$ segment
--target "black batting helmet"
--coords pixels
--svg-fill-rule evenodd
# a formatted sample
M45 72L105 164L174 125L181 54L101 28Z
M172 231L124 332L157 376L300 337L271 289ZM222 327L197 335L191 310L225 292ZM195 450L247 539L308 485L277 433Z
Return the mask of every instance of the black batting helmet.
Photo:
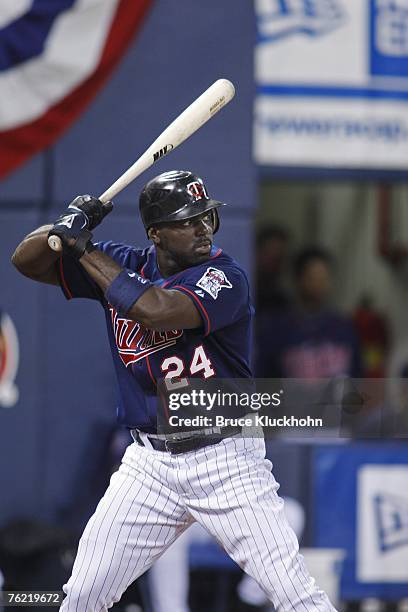
M147 183L141 193L139 203L141 217L146 231L151 227L158 224L189 219L211 210L214 210L214 233L218 230L219 222L217 208L226 204L219 201L211 199L201 178L189 171L170 171L159 175Z

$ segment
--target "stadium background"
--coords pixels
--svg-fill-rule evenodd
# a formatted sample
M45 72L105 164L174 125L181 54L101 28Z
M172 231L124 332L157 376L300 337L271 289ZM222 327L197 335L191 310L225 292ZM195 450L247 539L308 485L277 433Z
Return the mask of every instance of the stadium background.
M176 8L165 0L152 1L136 35L110 78L77 120L53 143L0 180L1 276L2 288L0 308L11 319L18 336L19 360L15 383L19 393L15 402L4 400L0 413L0 529L21 518L61 527L81 523L94 500L90 489L114 425L115 390L103 321L95 305L82 302L67 304L57 289L34 285L17 274L10 264L10 256L19 240L35 226L52 221L76 193L99 193L118 176L183 108L220 76L231 79L238 91L233 103L172 154L142 176L115 199L115 211L96 236L147 244L137 213L137 194L147 179L166 169L189 168L204 176L212 195L231 204L224 211L217 241L243 264L255 282L255 230L269 222L285 226L292 235L293 249L312 242L331 248L337 260L336 302L350 312L364 294L370 293L378 310L387 315L394 344L383 373L397 377L408 356L406 313L407 284L404 262L408 228L405 213L407 157L398 168L365 167L364 158L360 168L284 167L279 163L258 163L254 138L254 106L257 93L256 45L259 41L253 3L242 0L206 1L178 0ZM357 568L366 537L378 541L377 532L360 534L358 520L362 496L378 495L360 474L363 466L378 469L406 466L397 483L398 502L391 510L392 522L385 527L397 533L398 564L408 566L408 455L403 441L325 445L279 441L268 446L283 493L301 501L308 519L302 543L306 548L345 549L346 561L332 570L340 577L340 599L350 601L373 597L394 603L408 596L408 573L381 573L381 564L391 567L388 547L378 552L375 578L362 579ZM195 567L232 569L221 557L203 549L195 552ZM394 221L387 234L383 230L384 210L391 210ZM258 2L272 10L300 3ZM8 335L9 360L16 357L17 349ZM322 555L321 572L332 557ZM401 250L396 268L395 249ZM337 4L322 0L321 5Z

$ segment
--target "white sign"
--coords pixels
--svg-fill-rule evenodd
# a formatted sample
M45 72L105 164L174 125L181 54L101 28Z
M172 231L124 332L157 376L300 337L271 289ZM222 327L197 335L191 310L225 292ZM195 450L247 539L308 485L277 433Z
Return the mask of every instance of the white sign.
M408 465L380 465L374 464L361 467L358 473L357 485L358 489L357 502L357 581L362 582L408 582Z
M255 0L258 29L258 38L255 57L257 96L255 104L254 154L257 164L274 165L333 168L408 169L408 0Z

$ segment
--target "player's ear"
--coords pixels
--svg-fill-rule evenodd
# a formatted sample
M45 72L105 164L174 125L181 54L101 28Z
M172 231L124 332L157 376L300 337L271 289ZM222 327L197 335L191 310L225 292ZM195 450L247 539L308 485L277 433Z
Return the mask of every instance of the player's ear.
M161 244L160 243L160 232L158 228L156 227L150 227L148 231L148 236L150 240L152 240L155 245Z

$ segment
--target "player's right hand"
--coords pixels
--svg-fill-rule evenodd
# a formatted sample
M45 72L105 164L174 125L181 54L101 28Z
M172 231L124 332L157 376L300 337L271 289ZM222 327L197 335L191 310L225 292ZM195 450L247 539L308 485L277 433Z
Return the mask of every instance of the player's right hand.
M69 205L65 214L75 214L82 212L85 216L87 220L87 229L92 230L100 224L104 218L106 216L112 211L113 205L111 201L103 203L98 199L89 195L82 195L76 197Z

